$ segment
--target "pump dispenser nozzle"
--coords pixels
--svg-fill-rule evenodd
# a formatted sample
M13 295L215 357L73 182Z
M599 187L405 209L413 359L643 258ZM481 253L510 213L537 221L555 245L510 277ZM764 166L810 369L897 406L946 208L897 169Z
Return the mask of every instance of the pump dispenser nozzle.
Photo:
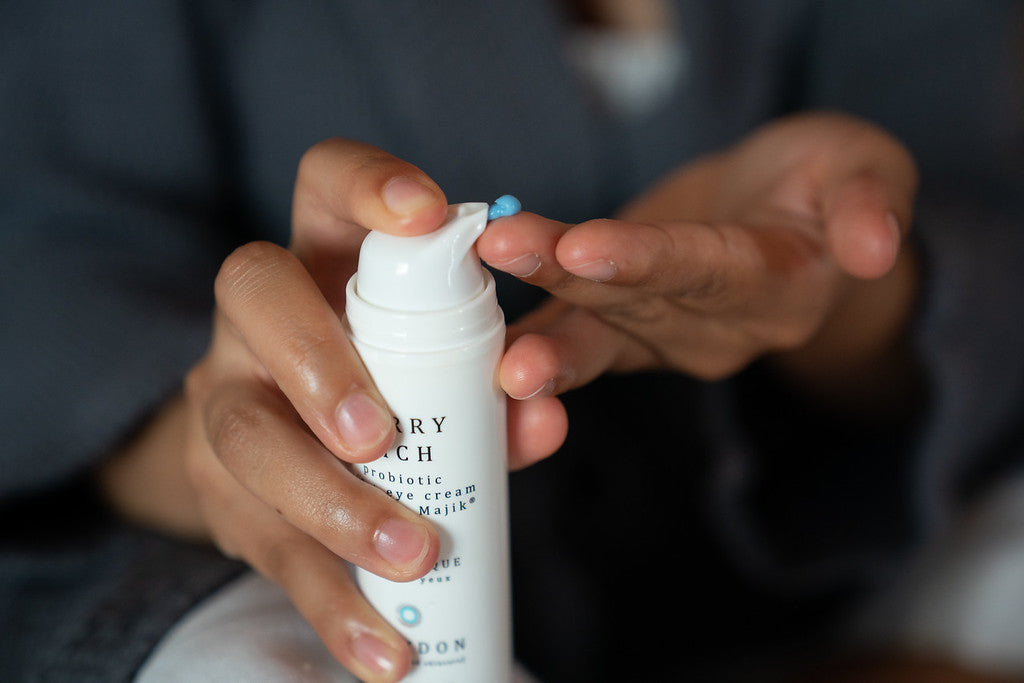
M475 241L483 232L487 224L489 206L485 203L474 202L450 206L445 224L434 232L415 237L399 237L371 231L361 246L356 282L356 291L361 299L380 308L406 312L436 311L461 304L481 292L485 285L484 271L473 247Z

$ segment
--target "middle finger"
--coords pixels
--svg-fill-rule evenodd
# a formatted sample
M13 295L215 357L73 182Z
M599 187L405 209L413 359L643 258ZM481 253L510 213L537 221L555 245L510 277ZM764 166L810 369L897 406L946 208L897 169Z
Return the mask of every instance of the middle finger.
M338 555L370 571L393 580L410 580L425 573L436 559L440 541L431 526L413 512L389 498L384 492L358 478L305 429L283 396L255 380L241 379L222 384L209 399L203 417L207 439L221 462L240 484L289 522Z

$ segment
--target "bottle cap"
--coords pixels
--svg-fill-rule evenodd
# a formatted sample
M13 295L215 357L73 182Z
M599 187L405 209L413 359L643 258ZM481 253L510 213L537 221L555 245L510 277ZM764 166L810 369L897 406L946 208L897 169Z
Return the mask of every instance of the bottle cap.
M360 250L358 268L355 278L355 291L362 300L380 308L406 312L437 311L462 304L480 293L485 287L485 273L473 246L486 227L489 207L486 203L474 202L449 206L446 224L431 233L413 237L400 237L373 231L364 240Z

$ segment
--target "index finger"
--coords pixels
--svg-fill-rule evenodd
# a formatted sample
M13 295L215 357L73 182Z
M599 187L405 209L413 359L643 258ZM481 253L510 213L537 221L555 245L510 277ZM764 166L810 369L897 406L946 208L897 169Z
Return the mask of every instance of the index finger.
M491 265L545 289L567 302L599 309L635 299L636 292L679 295L698 304L705 301L714 302L725 293L741 293L760 282L769 270L792 268L808 259L818 248L803 235L783 230L749 230L734 225L691 222L639 223L607 219L594 220L572 226L525 213L493 223L477 243L479 254ZM514 267L529 261L530 271L514 272Z
M303 155L298 168L292 203L292 250L304 260L318 249L336 250L357 248L367 229L399 235L420 235L437 228L443 222L447 209L447 200L438 185L422 170L371 145L347 139L332 138L313 146Z
M219 309L319 440L338 457L351 462L369 460L380 456L394 437L392 418L345 332L339 319L305 268L291 252L270 243L252 243L239 248L226 259L214 284Z

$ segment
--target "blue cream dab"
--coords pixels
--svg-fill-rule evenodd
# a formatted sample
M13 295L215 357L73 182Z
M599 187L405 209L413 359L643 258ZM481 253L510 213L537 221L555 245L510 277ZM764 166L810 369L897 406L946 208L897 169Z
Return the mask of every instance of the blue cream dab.
M488 213L488 220L494 220L501 217L512 216L521 211L521 203L517 198L511 195L503 195L496 200L490 207Z

